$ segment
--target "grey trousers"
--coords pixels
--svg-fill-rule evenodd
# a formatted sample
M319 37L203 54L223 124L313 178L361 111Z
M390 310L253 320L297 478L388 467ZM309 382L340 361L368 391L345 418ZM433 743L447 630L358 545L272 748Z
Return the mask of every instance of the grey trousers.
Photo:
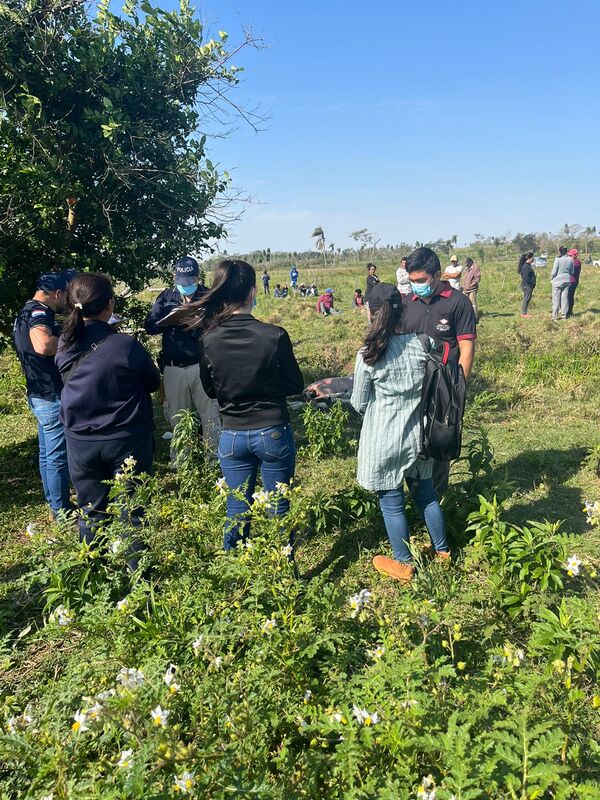
M164 366L164 390L165 394L164 413L165 417L173 428L177 422L176 415L183 409L193 410L197 411L201 421L204 439L216 452L218 444L221 428L217 401L208 397L201 383L198 363L186 367Z
M569 283L559 286L552 286L552 319L555 320L559 317L559 312L562 319L566 318L568 314L569 302Z

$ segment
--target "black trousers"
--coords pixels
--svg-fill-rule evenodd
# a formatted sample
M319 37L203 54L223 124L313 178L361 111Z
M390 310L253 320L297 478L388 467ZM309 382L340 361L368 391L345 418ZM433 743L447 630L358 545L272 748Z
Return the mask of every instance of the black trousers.
M579 284L573 283L569 285L568 296L568 307L567 316L572 316L573 312L574 303L576 290Z
M107 518L106 510L109 498L109 486L103 482L112 480L120 470L126 458L132 456L137 461L132 473L152 473L154 450L154 441L152 432L145 435L125 436L121 438L96 441L84 441L67 436L67 454L71 479L76 491L78 504L80 510L79 527L80 539L90 543L94 540L97 529ZM129 520L133 528L140 528L144 509L138 508L132 511ZM124 485L124 491L131 491L133 486ZM137 549L133 541L131 549Z
M528 313L528 308L532 297L533 291L533 287L529 285L522 285L523 298L522 303L522 314L524 315Z

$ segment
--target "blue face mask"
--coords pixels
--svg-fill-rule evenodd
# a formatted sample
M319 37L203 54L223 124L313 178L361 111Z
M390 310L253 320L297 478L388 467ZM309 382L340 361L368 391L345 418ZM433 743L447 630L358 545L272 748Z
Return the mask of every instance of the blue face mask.
M416 283L411 281L411 287L413 291L417 296L425 298L431 296L433 293L434 288L432 283Z
M176 285L177 290L184 296L192 296L196 292L197 288L197 284L193 284L190 286L184 286L177 284Z

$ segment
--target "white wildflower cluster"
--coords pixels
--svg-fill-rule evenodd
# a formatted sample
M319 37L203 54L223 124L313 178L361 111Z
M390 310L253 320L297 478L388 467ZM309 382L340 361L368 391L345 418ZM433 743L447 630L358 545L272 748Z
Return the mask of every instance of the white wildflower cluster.
M126 481L133 471L138 461L131 455L126 457L122 465L120 470L115 474L114 479L117 482L122 482Z
M600 525L600 501L591 502L586 500L584 509L586 514L587 519L587 523L591 525Z
M421 778L421 784L417 792L417 796L418 800L435 800L436 796L436 789L434 779L430 774Z
M220 477L216 482L215 487L218 493L222 495L226 495L228 489L226 481L224 477Z
M33 538L36 534L37 532L37 528L35 523L31 522L29 522L26 527L26 534L29 538Z
M192 648L196 657L198 656L200 651L204 644L204 638L201 634L201 636L197 637L192 644Z
M119 759L116 766L122 769L127 769L131 768L133 760L133 749L126 749L121 752Z
M123 688L131 690L136 689L144 683L144 675L141 671L134 668L122 668L116 677L117 682L120 683Z
M57 623L60 627L65 627L71 624L73 620L73 616L72 612L63 605L59 605L50 615L49 620L53 623Z
M505 666L519 667L523 661L525 656L524 651L520 648L516 648L509 643L506 643L503 648L501 655L492 655L492 662L495 664Z
M116 605L117 610L121 612L126 612L128 609L128 602L127 597L123 599L119 600Z
M24 730L32 723L33 719L30 713L26 710L20 715L9 717L6 721L6 726L7 730L11 735Z
M110 547L111 551L113 554L117 554L121 549L123 544L122 540L117 538L111 543Z
M277 622L275 619L271 619L267 618L261 625L261 633L266 635L270 635L274 630L277 626Z
M293 553L293 547L291 544L287 544L281 548L281 552L284 557L289 558Z
M189 794L195 786L195 773L191 771L184 771L181 776L175 778L175 787L176 791L179 791L184 794Z
M253 501L253 506L259 507L259 508L268 506L270 501L270 496L268 492L263 490L252 493L252 497Z
M370 712L365 709L361 709L354 703L352 713L359 724L368 727L377 724L380 720L378 713L374 712Z
M89 707L85 708L81 708L74 714L72 726L72 730L76 733L81 733L89 730L90 725L101 718L103 710L102 705L97 701Z
M170 664L166 671L163 679L170 692L173 693L177 692L180 688L180 684L176 683L174 679L178 668L175 664Z
M160 705L157 705L151 712L151 716L153 724L158 727L166 727L168 723L168 719L170 715L170 711L162 709Z
M569 576L578 576L580 573L580 568L582 561L575 555L571 555L567 560L563 566Z
M365 588L356 594L350 597L348 601L351 608L351 615L354 619L365 607L369 606L372 593Z
M283 497L289 497L291 494L291 487L288 483L276 482L275 486L275 490Z
M375 661L379 661L385 653L385 647L380 645L377 648L367 650L368 655Z

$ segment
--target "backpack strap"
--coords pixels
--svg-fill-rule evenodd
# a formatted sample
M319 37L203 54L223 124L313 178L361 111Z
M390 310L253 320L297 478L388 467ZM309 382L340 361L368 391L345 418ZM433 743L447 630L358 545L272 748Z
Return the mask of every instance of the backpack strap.
M63 385L63 387L66 386L80 366L94 354L110 336L110 334L98 342L92 342L90 350L85 352L76 359L68 370L61 374Z
M431 351L431 345L430 338L427 334L423 333L418 333L416 335L424 350L428 355Z

